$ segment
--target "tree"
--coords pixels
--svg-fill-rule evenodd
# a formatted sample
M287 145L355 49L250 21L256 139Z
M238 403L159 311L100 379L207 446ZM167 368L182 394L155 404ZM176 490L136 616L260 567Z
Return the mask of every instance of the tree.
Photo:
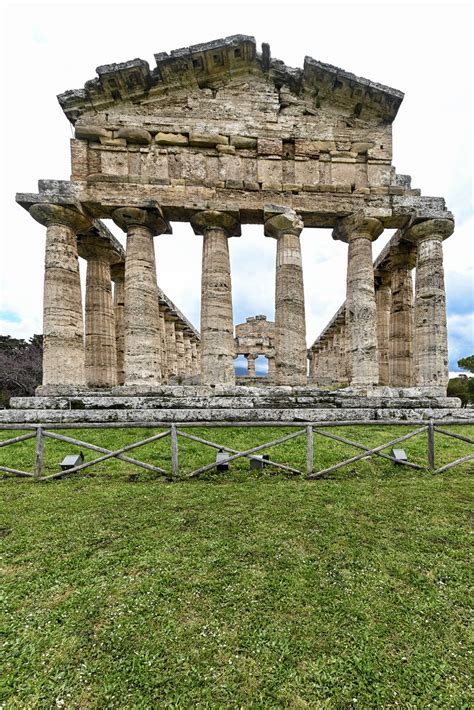
M42 382L42 335L33 335L28 342L22 339L13 338L8 335L4 336L0 335L0 406L7 406L11 396L34 396L35 388Z
M474 373L474 355L470 355L470 356L460 359L457 363L459 367L472 373Z

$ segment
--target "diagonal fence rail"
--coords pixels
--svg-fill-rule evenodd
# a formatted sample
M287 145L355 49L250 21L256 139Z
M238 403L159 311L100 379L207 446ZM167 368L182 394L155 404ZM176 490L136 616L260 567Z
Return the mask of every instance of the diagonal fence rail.
M52 424L48 425L34 424L0 425L0 430L30 430L26 433L0 441L0 449L35 439L34 471L26 471L0 464L0 472L15 476L31 478L37 481L47 481L78 473L110 459L117 459L133 466L161 475L162 480L170 481L196 478L207 472L240 459L258 460L261 465L278 471L312 480L323 478L335 471L362 460L376 456L400 465L419 470L427 469L438 475L474 458L474 453L467 454L436 469L435 433L473 445L474 439L438 426L432 421L425 423L408 433L372 447L328 431L329 428L364 426L376 426L390 429L396 426L413 425L409 422L382 422L377 420L361 423L352 421L342 422L314 422L310 423L200 422L180 424L158 423L115 423ZM209 428L292 428L296 431L241 451L190 433L188 430L196 427ZM105 448L55 431L55 429L135 429L146 428L165 430L114 450ZM66 443L99 453L98 457L70 468L44 475L44 451L45 439ZM179 439L191 441L227 454L215 461L183 474L180 466ZM324 468L315 471L314 434L354 448L362 452ZM263 459L258 453L295 439L306 438L306 465L303 469L267 458ZM421 434L426 434L427 465L424 466L383 452L387 449ZM167 438L170 442L170 470L127 456L128 452ZM446 420L443 425L474 425L474 420Z

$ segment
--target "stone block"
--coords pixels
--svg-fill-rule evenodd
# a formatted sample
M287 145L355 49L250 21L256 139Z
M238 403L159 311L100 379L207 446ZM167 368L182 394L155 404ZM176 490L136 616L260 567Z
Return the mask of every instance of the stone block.
M255 150L257 147L257 139L255 138L244 136L239 135L235 136L230 136L230 144L238 149Z
M220 145L220 144L216 146L219 154L226 154L231 155L235 154L236 150L235 146L229 145Z
M187 136L179 133L170 133L158 132L155 136L155 142L160 145L167 145L174 146L187 145L189 142Z
M189 134L189 141L190 145L198 147L215 147L218 145L227 145L229 142L229 138L226 136L218 134L209 134L193 132Z
M348 184L350 185L355 184L356 178L356 168L355 163L340 162L336 163L333 162L331 169L331 174L333 183Z
M112 139L112 131L107 129L102 126L84 125L76 124L75 129L75 138L91 141L98 141L102 138L107 139Z
M312 157L313 156L319 156L320 153L324 152L328 152L336 149L336 145L335 141L329 140L310 140L297 138L295 141L295 155Z
M121 151L101 151L101 171L103 175L120 176L124 176L128 175L128 155L126 151L122 152Z
M319 162L314 160L309 160L307 161L299 161L295 162L295 183L310 185L315 185L319 183Z
M367 165L367 178L369 186L374 187L391 185L392 167L393 166L384 164L375 164L369 162Z
M257 143L257 151L259 155L281 155L283 150L283 143L281 138L258 138Z
M282 163L283 162L259 158L257 162L257 180L261 183L273 184L282 182Z
M119 129L117 134L117 138L121 139L125 139L127 143L132 143L146 145L152 143L152 137L150 133L145 129L141 127L135 127L127 126Z

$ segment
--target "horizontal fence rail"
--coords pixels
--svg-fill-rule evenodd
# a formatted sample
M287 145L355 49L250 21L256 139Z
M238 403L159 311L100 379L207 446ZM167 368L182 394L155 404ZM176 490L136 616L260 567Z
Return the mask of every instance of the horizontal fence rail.
M372 426L387 428L402 426L413 426L414 422L389 422L373 421L363 422L346 421L342 422L279 423L267 422L196 422L181 424L153 422L53 424L0 424L0 430L29 431L0 442L0 448L8 447L35 438L34 471L25 471L0 465L0 472L43 482L56 479L88 469L102 462L115 458L131 465L160 475L160 479L168 481L192 479L212 470L243 458L258 460L260 465L312 480L320 479L337 470L356 462L376 456L400 465L419 470L427 469L437 474L441 474L461 464L474 459L474 453L468 454L436 469L435 433L473 445L474 439L445 429L431 421L427 422L405 434L371 448L361 443L327 431L328 428ZM241 451L226 446L192 434L185 430L197 427L202 428L275 428L283 427L297 430L292 433ZM123 429L159 429L163 431L117 449L112 450L56 432L57 429ZM67 443L102 455L71 468L43 476L45 439ZM361 453L319 470L314 470L314 434L358 449ZM180 476L179 438L200 444L228 455ZM304 470L259 456L260 452L301 437L306 438L306 465ZM427 466L399 459L382 451L421 434L427 434ZM170 439L170 471L126 455L131 451L166 438ZM474 426L474 420L453 420L443 421L443 426L452 425Z

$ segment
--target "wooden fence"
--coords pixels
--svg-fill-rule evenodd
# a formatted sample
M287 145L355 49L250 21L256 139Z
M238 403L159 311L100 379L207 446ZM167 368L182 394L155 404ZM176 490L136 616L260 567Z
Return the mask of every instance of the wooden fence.
M162 475L164 479L174 481L197 477L206 472L244 457L259 460L263 465L311 480L322 478L343 467L369 457L376 456L413 469L428 469L435 473L440 474L462 463L474 459L474 453L466 455L436 469L435 433L474 445L474 439L445 429L446 425L474 425L473 420L451 420L443 422L443 428L431 420L403 435L371 448L361 443L330 432L328 428L363 426L376 426L386 428L397 426L413 426L413 422L395 422L371 421L360 423L352 421L333 422L291 423L222 422L173 424L165 423L92 423L70 424L20 424L16 425L0 424L0 430L11 430L28 432L0 442L0 448L12 446L20 442L35 438L35 450L34 471L25 471L0 465L0 471L15 476L26 477L43 482L83 471L109 459L116 458L129 464ZM188 431L197 428L243 427L292 428L294 432L243 451L237 450L192 434ZM80 429L132 429L149 428L165 430L116 450L112 450L61 434L55 430ZM46 438L66 443L99 453L98 457L70 468L43 476L44 462L44 446ZM225 452L228 456L196 469L184 476L180 474L179 453L179 438L186 439ZM314 470L314 433L362 451L356 455L321 470ZM304 471L270 459L261 460L259 453L298 437L306 437L306 465ZM383 451L420 434L426 434L427 467L412 462L400 460ZM165 438L170 439L170 470L138 460L127 455L130 451Z

